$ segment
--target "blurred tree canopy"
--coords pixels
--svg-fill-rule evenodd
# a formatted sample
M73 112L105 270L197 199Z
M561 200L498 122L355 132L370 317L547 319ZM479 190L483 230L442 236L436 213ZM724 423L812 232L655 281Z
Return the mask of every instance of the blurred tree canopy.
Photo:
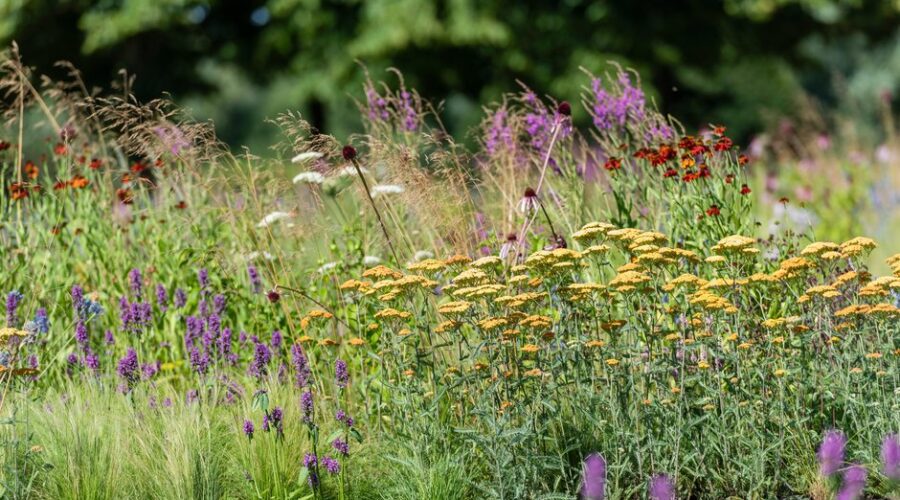
M879 95L896 90L900 79L900 0L600 0L93 0L0 0L0 40L18 42L26 64L54 77L53 62L67 59L79 67L90 84L107 85L122 67L138 77L134 92L143 100L168 92L200 118L213 118L222 137L233 145L246 144L256 148L270 143L273 130L263 120L287 109L299 110L320 129L341 136L355 129L357 120L351 96L360 97L365 66L375 80L395 78L385 69L395 66L425 98L444 101L448 127L459 135L479 120L481 105L517 88L516 79L543 93L574 101L586 80L580 66L601 74L611 60L636 68L662 109L680 118L690 130L711 122L727 123L738 136L759 129L777 117L794 114L803 93L810 93L828 105L838 106L838 86L861 103L876 102Z

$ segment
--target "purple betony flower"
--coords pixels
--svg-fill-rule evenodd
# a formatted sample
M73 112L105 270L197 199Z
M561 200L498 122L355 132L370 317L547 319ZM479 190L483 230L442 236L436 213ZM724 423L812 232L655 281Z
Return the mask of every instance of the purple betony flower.
M336 420L343 423L348 427L353 427L354 423L353 418L346 414L343 409L337 409L335 416Z
M245 419L243 426L243 430L244 434L248 437L248 439L252 440L254 432L254 425L251 420Z
M278 330L274 330L271 335L270 344L273 350L277 350L281 347L283 339L282 333Z
M671 478L664 474L657 474L651 478L649 486L649 496L651 500L676 500L675 486L674 482Z
M326 456L322 458L322 463L328 473L335 475L340 472L340 464L337 460L330 456Z
M346 388L349 382L349 377L348 368L346 362L341 359L337 359L335 363L335 379L336 383L339 388Z
M314 416L314 404L313 395L311 391L308 390L302 393L300 401L301 417L302 421L308 425L312 425Z
M142 285L143 287L141 271L137 268L134 268L128 273L129 285L132 293L136 300L140 301L142 297Z
M6 315L6 327L16 327L18 323L18 318L17 311L20 303L24 296L17 290L10 291L7 296L5 305Z
M83 321L78 320L76 324L75 333L75 337L76 343L84 349L88 348L89 339L87 327Z
M490 124L487 129L484 141L487 153L492 156L503 150L510 151L514 149L514 133L509 123L509 113L505 104L492 113L490 117Z
M339 453L343 456L349 456L349 444L345 441L337 437L332 443L332 447Z
M109 346L111 346L115 344L115 340L113 334L111 330L107 329L105 332L104 337L104 342Z
M257 269L252 263L247 266L247 270L252 292L255 294L259 294L262 290L262 284L261 279L259 273Z
M206 350L202 350L195 346L190 351L189 356L190 362L193 368L198 374L202 375L206 373L208 369L210 361Z
M367 112L368 118L372 121L384 121L389 118L388 105L386 99L379 94L372 83L367 81L364 88L367 104Z
M318 461L316 455L312 453L306 453L304 457L303 464L308 472L308 483L311 488L316 489L319 483L318 474Z
M307 359L301 345L298 343L293 345L291 349L293 365L295 373L295 382L297 387L304 387L308 385L311 377L311 370Z
M267 374L267 368L272 356L271 351L265 343L259 342L255 342L254 357L249 368L250 374L255 376L258 378L264 378Z
M822 476L829 477L836 473L844 463L845 449L847 439L842 432L835 430L830 430L825 435L818 451L818 458L820 466L820 472Z
M37 310L35 316L34 321L37 327L37 331L42 334L45 334L49 332L50 324L46 308L42 307Z
M155 289L156 294L157 308L162 312L166 312L168 308L168 294L165 286L161 284L157 284Z
M232 330L226 327L222 331L216 341L220 357L223 359L229 359L231 354L232 334Z
M201 299L198 304L198 311L201 318L206 318L209 314L209 310L208 303L206 299Z
M100 367L100 363L99 358L90 348L86 346L84 358L84 362L85 366L94 372L98 372Z
M215 315L222 315L226 307L226 297L221 294L216 294L213 298L213 309Z
M187 295L185 291L181 288L177 288L174 297L174 306L179 309L183 308L186 304L187 300Z
M138 379L138 374L137 372L139 367L137 354L134 348L129 347L124 357L120 359L117 368L118 375L124 379L129 389L131 388Z
M581 489L581 498L584 500L603 500L605 496L606 472L606 463L604 458L598 453L592 453L585 458L583 469L583 475Z
M856 500L860 498L865 488L867 473L866 468L858 464L853 464L845 469L843 473L843 479L841 488L836 496L836 500Z
M881 449L881 455L883 466L882 470L885 476L890 480L900 482L900 434L888 435L884 438Z
M399 109L400 113L403 115L404 121L403 121L405 129L410 132L414 132L418 129L419 123L418 113L415 106L413 94L404 88L402 88L400 92Z
M201 294L205 295L208 291L208 290L210 284L208 272L205 268L201 268L198 272L198 280L201 290Z
M84 290L80 285L76 284L71 287L71 295L73 307L73 309L77 312L81 310L84 299Z
M160 370L161 363L157 360L156 362L150 363L145 363L141 365L141 369L143 377L146 380L152 379Z

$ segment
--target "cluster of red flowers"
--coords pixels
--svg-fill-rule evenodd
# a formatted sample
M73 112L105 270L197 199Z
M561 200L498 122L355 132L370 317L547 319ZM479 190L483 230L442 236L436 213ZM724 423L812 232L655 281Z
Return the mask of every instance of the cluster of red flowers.
M683 136L676 145L663 144L656 148L642 148L633 154L635 158L647 161L653 166L661 166L666 167L662 174L663 178L679 178L685 182L691 182L712 176L705 160L715 152L720 153L730 151L735 146L730 138L724 136L725 126L715 126L713 132L714 139L708 140L692 136ZM738 165L745 165L748 161L747 156L742 154L738 156ZM682 172L670 163L677 159Z

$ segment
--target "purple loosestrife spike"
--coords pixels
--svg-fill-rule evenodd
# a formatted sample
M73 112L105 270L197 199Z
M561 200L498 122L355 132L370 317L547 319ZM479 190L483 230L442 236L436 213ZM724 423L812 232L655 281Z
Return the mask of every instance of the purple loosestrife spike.
M270 343L273 349L277 350L281 347L283 340L282 333L278 330L274 330L272 333Z
M207 372L209 365L209 356L205 350L202 351L196 347L193 347L190 352L189 356L191 365L196 372L201 375L205 374Z
M891 480L900 482L900 434L885 436L881 449L881 457L883 465L882 471L887 478Z
M166 312L168 308L168 294L165 286L161 284L157 284L155 292L156 292L156 297L157 305L158 309L162 312Z
M7 296L5 307L6 307L6 327L16 327L18 323L18 317L17 313L18 307L23 297L21 293L16 290L12 290Z
M603 457L597 453L591 453L584 461L581 495L582 500L603 500L605 496L606 472L606 463Z
M254 425L251 420L247 420L245 419L243 426L243 431L245 435L246 435L248 439L252 440L254 431Z
M85 366L95 372L99 372L100 364L98 356L88 347L85 354L84 359Z
M71 287L71 295L73 307L73 309L77 312L81 310L84 299L84 290L80 285L76 284Z
M508 117L509 113L505 105L492 112L490 119L490 124L486 131L484 140L485 148L488 154L492 156L501 151L512 151L515 149L514 132L509 123Z
M322 459L322 463L328 473L335 475L340 472L340 463L336 460L330 456L326 456Z
M262 284L261 279L257 268L251 264L247 266L247 270L251 287L252 292L256 294L260 293L262 289Z
M818 458L820 466L820 472L822 476L829 477L838 471L844 462L845 448L847 440L843 433L837 430L830 430L825 435L818 451Z
M231 353L232 339L232 330L227 327L223 329L221 334L216 341L219 353L222 359L227 359Z
M255 345L254 356L249 369L250 373L258 378L264 378L267 374L267 368L272 356L271 351L267 345L261 342L256 342Z
M226 298L223 294L218 294L213 297L213 304L214 314L218 315L222 315L226 307Z
M314 415L314 401L312 392L307 390L301 396L300 402L301 416L302 421L307 424L312 426Z
M199 314L201 318L206 318L209 314L209 310L208 303L205 299L201 299L198 304L198 306Z
M346 362L338 358L335 363L335 379L336 383L339 388L346 388L349 382L349 377L348 368Z
M383 121L389 119L389 113L387 109L388 105L386 99L379 94L371 82L367 82L364 87L368 110L367 112L368 118L372 121Z
M130 288L132 293L136 300L140 301L142 297L142 277L140 269L135 268L130 271L128 275Z
M179 309L183 308L186 304L187 298L186 292L182 289L178 288L175 293L174 302L174 306Z
M862 465L854 464L844 470L842 485L836 497L836 500L857 500L861 497L865 488L867 473L866 469Z
M650 481L649 488L649 496L651 500L676 500L675 489L675 485L671 478L664 474L653 475Z

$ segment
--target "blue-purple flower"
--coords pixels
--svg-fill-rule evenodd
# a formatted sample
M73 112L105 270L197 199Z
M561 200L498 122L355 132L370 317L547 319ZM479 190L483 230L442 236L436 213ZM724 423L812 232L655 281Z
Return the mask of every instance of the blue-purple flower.
M251 439L253 438L254 430L254 424L249 420L245 420L243 426L243 430L244 434L249 438L247 439Z
M328 473L335 475L340 472L340 464L337 460L330 456L325 456L322 460L322 464L325 468Z
M338 358L335 363L335 379L336 383L339 388L346 388L349 382L349 377L348 368L346 362Z
M309 425L313 424L314 412L314 401L312 392L308 390L302 393L300 401L301 417L303 422Z
M16 327L18 324L18 318L17 311L20 303L24 296L17 290L10 291L7 296L5 305L6 315L6 327Z
M139 367L137 353L133 348L129 347L124 357L120 359L117 368L118 375L124 379L129 388L138 380L138 371Z

